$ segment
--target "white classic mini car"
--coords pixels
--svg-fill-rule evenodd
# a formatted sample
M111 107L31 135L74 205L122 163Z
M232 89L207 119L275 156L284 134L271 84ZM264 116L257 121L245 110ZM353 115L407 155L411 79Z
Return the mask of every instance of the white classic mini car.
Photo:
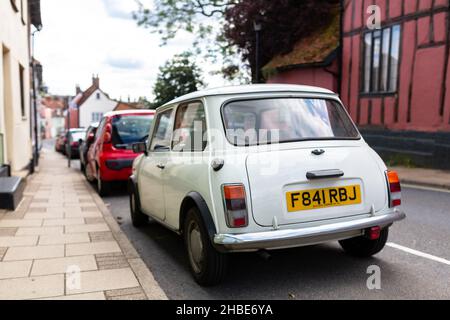
M337 95L330 91L316 87L285 85L252 85L207 90L186 95L159 108L147 142L133 145L135 153L145 152L135 160L129 184L131 215L135 227L143 226L150 217L172 230L184 236L192 273L198 283L205 286L218 284L225 276L228 253L262 251L311 245L337 240L348 254L363 257L368 257L379 253L387 242L389 226L406 217L398 208L401 204L401 186L397 174L388 170L382 160L364 141Z

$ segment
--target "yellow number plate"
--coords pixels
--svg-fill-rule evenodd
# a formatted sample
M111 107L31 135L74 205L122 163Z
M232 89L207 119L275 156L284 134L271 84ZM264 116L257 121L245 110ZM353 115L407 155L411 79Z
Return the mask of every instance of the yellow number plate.
M286 195L288 212L293 212L318 209L340 206L344 206L360 204L362 202L361 191L361 185L354 185L352 186L338 187L322 189L309 190L292 192L288 192Z

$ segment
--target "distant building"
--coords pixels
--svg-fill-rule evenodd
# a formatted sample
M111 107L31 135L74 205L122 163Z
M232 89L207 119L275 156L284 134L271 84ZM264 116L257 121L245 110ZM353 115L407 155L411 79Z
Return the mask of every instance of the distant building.
M33 114L31 106L32 78L30 68L30 37L32 24L36 29L41 29L40 0L13 0L9 1L3 0L0 3L0 176L5 174L5 167L15 175L23 176L34 167L31 133Z
M76 96L70 103L70 128L88 128L92 122L99 122L105 113L112 111L117 106L117 102L109 98L108 94L102 91L100 87L100 80L98 76L94 76L92 80L92 84L86 91L82 92L78 86L76 90Z
M132 110L145 109L145 105L141 103L137 102L122 102L118 101L116 106L114 110L115 111Z
M40 124L40 134L42 139L50 139L54 138L65 129L65 118L64 113L67 108L67 103L69 100L69 98L65 96L54 96L48 95L41 99L41 106L39 112L41 121Z

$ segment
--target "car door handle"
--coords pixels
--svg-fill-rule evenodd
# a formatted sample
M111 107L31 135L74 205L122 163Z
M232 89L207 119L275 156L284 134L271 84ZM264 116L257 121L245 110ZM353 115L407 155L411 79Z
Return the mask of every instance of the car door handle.
M342 170L336 169L334 170L330 170L312 171L307 173L307 179L309 180L313 180L331 178L337 178L342 177L344 176L344 172Z
M161 163L157 165L158 168L162 170L166 169L165 168L165 165Z

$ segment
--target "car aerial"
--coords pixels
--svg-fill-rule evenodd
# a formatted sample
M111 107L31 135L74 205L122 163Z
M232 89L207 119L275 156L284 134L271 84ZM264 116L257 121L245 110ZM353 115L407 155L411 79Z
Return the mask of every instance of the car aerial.
M80 163L80 168L82 172L86 174L86 169L85 171L87 160L87 154L90 147L95 140L96 131L97 131L99 124L97 121L96 123L92 123L87 130L85 135L84 140L82 140L79 147Z
M144 225L150 217L184 237L191 273L200 285L208 286L220 283L226 274L229 253L263 251L312 245L338 240L346 253L360 257L369 257L378 253L385 247L391 224L406 218L405 214L398 208L401 204L401 188L398 175L388 169L379 156L366 144L337 95L328 90L314 87L289 85L253 85L214 89L193 93L170 102L158 109L147 146L144 142L133 145L135 152L145 152L133 163L133 173L129 181L130 206L132 222L137 227Z
M79 149L80 143L84 138L86 133L86 129L80 128L76 128L78 129L71 129L67 132L65 142L65 155L67 155L67 157L72 157L70 158L75 159L79 158Z
M85 175L89 181L97 180L97 188L100 195L104 196L108 194L112 182L124 181L127 182L131 174L132 164L137 155L133 150L133 144L147 140L149 131L154 117L155 111L149 110L128 110L124 111L116 111L105 114L100 123L95 136L95 140L90 147L87 156L87 164L85 167Z

